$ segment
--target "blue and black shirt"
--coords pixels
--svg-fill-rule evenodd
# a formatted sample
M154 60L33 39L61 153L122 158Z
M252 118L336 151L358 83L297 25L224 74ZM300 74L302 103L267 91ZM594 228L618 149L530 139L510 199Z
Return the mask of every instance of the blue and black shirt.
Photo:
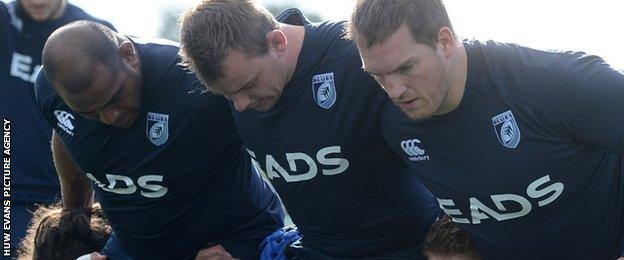
M576 52L556 52L536 50L516 45L493 42L465 41L464 45L468 56L468 72L465 92L459 107L450 113L419 122L412 122L393 105L387 107L384 128L388 144L421 174L424 183L435 195L441 207L459 226L470 234L481 254L487 259L615 259L620 255L624 234L624 130L624 74L613 69L598 57Z
M39 105L49 124L56 130L69 153L89 179L120 244L129 254L138 259L192 259L199 250L209 245L222 244L232 255L245 259L258 257L258 246L264 237L283 225L283 213L278 197L252 168L249 157L243 147L226 100L208 93L201 93L202 88L196 77L179 66L178 47L167 43L143 42L133 39L141 60L142 88L141 114L130 129L119 129L84 117L72 111L56 92L41 72L37 78L36 91Z

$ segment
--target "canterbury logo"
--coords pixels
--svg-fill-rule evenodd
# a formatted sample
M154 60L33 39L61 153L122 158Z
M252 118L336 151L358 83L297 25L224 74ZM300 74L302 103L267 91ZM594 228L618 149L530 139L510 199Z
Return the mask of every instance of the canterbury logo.
M416 144L421 144L420 140L416 139L411 139L413 140L402 141L401 144L402 149L410 156L420 156L425 154L425 151L417 146Z
M429 156L425 154L425 150L417 146L417 144L421 144L421 141L417 139L412 139L410 140L406 140L401 142L401 147L403 151L407 154L410 161L418 161L429 160Z
M57 126L71 136L75 135L74 134L73 131L75 128L74 123L71 121L76 119L75 118L72 114L62 110L55 110L54 113L58 121Z

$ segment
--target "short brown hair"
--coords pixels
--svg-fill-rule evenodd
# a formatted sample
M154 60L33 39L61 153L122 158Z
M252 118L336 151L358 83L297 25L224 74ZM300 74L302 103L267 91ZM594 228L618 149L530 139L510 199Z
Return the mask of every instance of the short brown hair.
M454 34L451 23L445 8L441 0L358 0L350 20L348 28L348 37L354 40L358 46L365 47L370 47L375 44L382 43L387 39L404 23L408 26L414 39L418 42L433 48L438 41L438 32L443 27L449 27Z
M450 218L446 215L444 215L439 219L435 221L425 239L423 246L423 252L426 257L437 256L455 256L460 255L469 257L473 259L481 259L481 258L472 241L469 235L454 224Z
M112 229L105 218L99 204L95 203L91 209L83 209L63 211L60 203L49 206L41 206L34 212L34 216L31 220L25 236L20 245L18 259L40 260L47 259L75 259L82 255L101 250L111 235Z
M268 44L266 40L266 34L276 28L278 24L275 18L268 11L251 0L204 0L198 5L187 10L181 18L181 46L180 55L182 59L182 64L197 74L198 78L207 86L224 77L224 69L223 64L225 57L231 50L235 50L254 55L262 55L268 53Z

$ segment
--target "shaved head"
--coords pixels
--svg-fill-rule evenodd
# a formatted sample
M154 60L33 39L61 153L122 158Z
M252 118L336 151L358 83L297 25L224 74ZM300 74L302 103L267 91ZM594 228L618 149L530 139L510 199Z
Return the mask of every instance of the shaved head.
M59 28L48 39L44 47L42 58L45 75L63 101L75 112L83 116L118 128L125 129L131 127L140 114L142 87L142 74L139 53L131 39L113 32L109 28L95 22L83 21L78 21Z
M42 55L42 61L47 78L57 90L64 92L76 94L81 92L88 88L91 84L96 71L96 67L105 67L111 72L116 72L121 65L119 51L119 37L111 30L107 27L98 23L89 21L77 21L64 26L60 28L50 35L44 47Z

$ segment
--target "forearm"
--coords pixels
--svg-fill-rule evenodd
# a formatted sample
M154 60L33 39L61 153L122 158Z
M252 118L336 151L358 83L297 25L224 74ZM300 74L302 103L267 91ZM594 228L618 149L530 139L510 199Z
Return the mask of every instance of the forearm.
M90 208L93 202L93 191L86 176L70 156L57 133L53 132L51 142L54 162L56 170L58 174L61 186L63 209L82 208Z

